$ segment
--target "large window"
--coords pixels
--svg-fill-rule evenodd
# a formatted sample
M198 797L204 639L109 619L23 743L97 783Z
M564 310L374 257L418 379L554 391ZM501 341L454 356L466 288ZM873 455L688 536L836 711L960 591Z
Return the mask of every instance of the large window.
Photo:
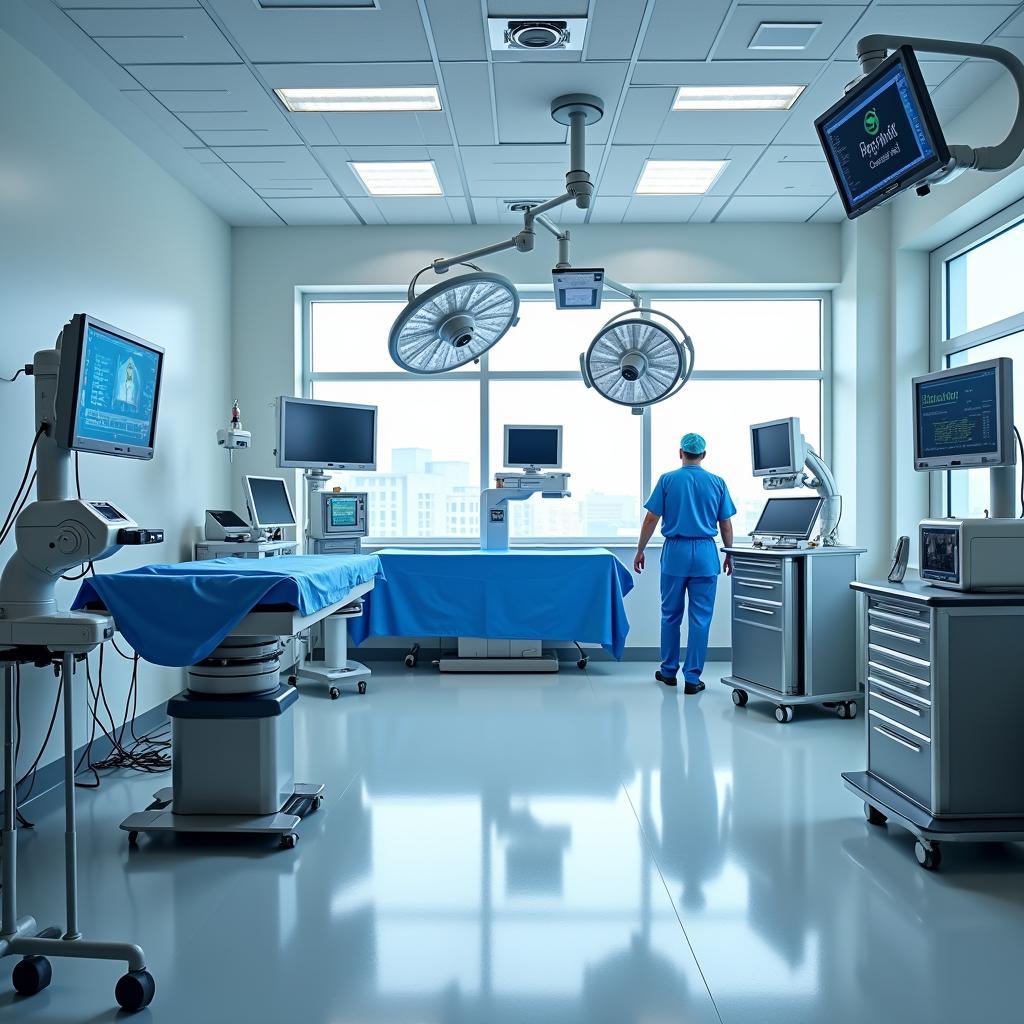
M938 334L933 351L934 369L963 366L1002 356L1015 359L1014 409L1024 411L1024 295L1019 286L1019 265L1024 256L1024 209L1015 209L957 239L933 255L933 286L943 298ZM990 506L989 471L980 469L945 473L941 495L935 492L936 513L980 518Z
M563 468L571 474L571 499L518 501L510 506L511 536L557 540L635 538L646 492L660 473L678 467L679 436L694 429L709 441L708 468L726 478L739 507L738 532L750 530L764 501L764 491L751 475L748 432L750 422L798 414L807 440L821 452L826 381L823 296L685 297L662 294L652 301L686 326L696 346L696 372L681 394L636 416L583 387L578 358L606 320L627 305L609 301L598 311L557 311L548 295L524 292L519 323L481 362L436 379L399 371L387 353L389 328L406 300L404 294L308 294L304 301L305 389L310 397L379 405L378 472L336 475L335 485L369 492L371 539L478 538L480 489L502 466L502 429L505 423L561 423L564 428Z

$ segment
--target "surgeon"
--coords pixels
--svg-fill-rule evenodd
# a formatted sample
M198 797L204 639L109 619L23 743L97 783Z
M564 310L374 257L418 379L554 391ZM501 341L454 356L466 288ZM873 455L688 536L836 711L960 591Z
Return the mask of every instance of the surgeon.
M688 639L684 671L684 693L697 694L706 687L701 678L705 662L720 567L716 538L719 530L725 547L733 545L732 518L737 511L724 480L702 468L706 453L706 441L700 434L686 433L680 443L681 468L661 476L645 506L647 513L642 523L634 565L635 572L641 574L646 566L645 549L661 521L664 540L661 559L661 665L654 678L668 686L676 686L680 663L680 627L688 603ZM724 573L732 575L731 555L724 556Z

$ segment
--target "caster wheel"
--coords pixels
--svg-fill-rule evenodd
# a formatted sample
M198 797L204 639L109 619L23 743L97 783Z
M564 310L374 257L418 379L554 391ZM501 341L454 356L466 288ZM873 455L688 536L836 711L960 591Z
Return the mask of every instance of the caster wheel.
M734 689L732 692L732 699L734 704L738 707L746 707L748 700L748 693L741 689Z
M336 700L340 697L341 693L340 689L336 686L332 686L329 690L329 696L331 700Z
M794 709L786 705L778 705L775 710L775 719L781 724L789 723L793 720L794 714Z
M846 719L850 717L849 705L845 702L842 702L835 706L837 715L840 719Z
M287 681L289 686L296 687L298 686L298 678L294 675L290 675Z
M128 835L128 842L130 847L135 848L138 846L139 838L139 831L131 831Z
M46 988L52 980L52 969L50 963L46 958L39 956L25 956L15 966L12 973L13 987L18 994L26 997L34 995Z
M119 979L115 988L115 998L120 1007L127 1012L136 1012L151 1004L155 994L155 982L151 974L146 970L130 972Z
M358 694L365 694L367 689L367 683L364 681L359 681L358 686Z
M849 701L847 704L847 717L850 719L856 719L858 712L858 707L856 701Z
M319 810L323 802L323 795L317 795L310 801L310 813L314 813Z
M885 826L888 817L876 808L865 802L864 807L865 816L868 823L875 826Z
M297 844L299 838L297 833L292 832L281 835L280 844L281 848L287 850L294 849Z
M406 655L404 661L405 666L410 669L415 667L416 663L416 658L411 655Z
M587 668L589 659L582 658L577 661L577 668L582 671Z
M941 852L938 844L926 844L921 840L917 840L915 844L915 855L920 866L927 870L933 871L938 869L941 863Z

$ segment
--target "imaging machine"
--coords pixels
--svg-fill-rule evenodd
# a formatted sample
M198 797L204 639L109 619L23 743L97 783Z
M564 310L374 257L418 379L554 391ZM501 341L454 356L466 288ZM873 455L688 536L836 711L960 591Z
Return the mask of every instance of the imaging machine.
M861 692L856 670L856 603L848 588L856 576L856 562L863 549L839 546L836 539L842 501L829 468L804 440L796 416L752 425L750 429L752 469L771 492L797 487L814 487L817 496L769 497L752 532L753 545L727 548L733 559L732 597L733 672L721 681L732 688L734 704L743 708L751 695L774 702L777 722L791 722L797 705L815 703L833 707L841 718L854 718Z
M114 636L114 620L106 613L59 610L56 599L56 581L71 568L108 558L125 546L162 542L163 530L142 528L112 501L72 498L71 469L72 451L141 460L153 458L164 353L161 348L85 314L76 314L60 333L55 349L36 352L30 374L35 379L35 457L37 498L17 516L15 531L17 547L0 577L0 660L5 663L4 700L4 799L2 924L0 928L0 956L21 956L13 975L14 990L26 997L47 987L52 977L48 956L125 961L129 971L116 983L115 998L123 1009L134 1012L149 1004L156 990L140 946L84 940L78 927L75 783L74 680L76 662ZM27 664L58 667L63 685L66 928L52 927L37 931L33 918L17 918L17 823L15 797L14 692L17 666Z
M308 554L358 554L368 531L367 515L368 493L328 490L328 471L373 472L376 468L378 407L365 405L280 396L277 405L277 461L279 468L304 470L307 527L304 538ZM294 679L309 679L327 684L330 698L340 697L340 682L355 682L359 693L365 693L371 670L363 664L348 657L348 622L362 614L362 602L356 602L325 619L320 629L324 660L313 660L314 642L311 635L309 656L297 667Z

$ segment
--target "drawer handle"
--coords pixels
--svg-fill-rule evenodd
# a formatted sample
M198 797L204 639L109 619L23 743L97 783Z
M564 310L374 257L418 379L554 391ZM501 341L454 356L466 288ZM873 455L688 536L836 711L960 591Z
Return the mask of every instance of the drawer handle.
M883 646L874 644L869 644L869 649L885 654L887 656L916 665L923 667L929 667L930 663L928 660L915 657L901 652L895 651Z
M913 701L917 703L922 707L931 708L931 701L903 689L891 683L869 674L868 681L871 685L879 686L898 694L905 699Z
M913 617L916 618L920 613L917 608L896 605L872 600L870 607L872 609L883 609L888 613L897 615L903 618Z
M750 606L740 603L737 607L741 610L755 613L771 617L775 615L775 614L772 610Z
M891 718L875 710L869 710L869 716L879 719L900 732L907 733L923 743L931 743L930 738Z
M882 619L904 625L911 623L915 626L924 629L930 629L931 625L927 620L911 619L904 615L898 615L883 611L876 610L874 607L869 610L869 617Z
M877 725L873 727L874 731L887 738L916 753L922 753L922 748L915 744L902 738L883 727Z
M870 625L870 631L880 633L889 636L894 637L909 643L920 644L924 641L922 638L903 633L880 626L876 625Z
M911 714L917 717L922 717L922 712L920 710L879 692L872 690L870 693L871 697L888 703L898 708L906 713Z
M923 687L930 687L930 680L923 680L880 663L874 662L869 660L868 667L877 671L881 671L905 681Z
M734 583L741 586L763 590L772 590L776 589L776 586L772 584L751 582L743 579L734 578Z

